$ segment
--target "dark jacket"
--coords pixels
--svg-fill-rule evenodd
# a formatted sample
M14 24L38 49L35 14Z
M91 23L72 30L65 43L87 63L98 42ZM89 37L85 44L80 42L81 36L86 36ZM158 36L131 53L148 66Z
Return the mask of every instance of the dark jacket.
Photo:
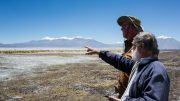
M166 70L163 64L160 63L157 58L153 57L149 57L141 60L139 66L137 70L137 74L133 81L133 82L130 88L129 96L126 101L168 101L169 90L170 84L169 78L167 74ZM112 65L116 68L125 72L130 73L130 72L132 68L135 63L134 61L123 56L106 51L101 51L99 55L100 58L106 62ZM129 67L127 68L121 68L123 67Z

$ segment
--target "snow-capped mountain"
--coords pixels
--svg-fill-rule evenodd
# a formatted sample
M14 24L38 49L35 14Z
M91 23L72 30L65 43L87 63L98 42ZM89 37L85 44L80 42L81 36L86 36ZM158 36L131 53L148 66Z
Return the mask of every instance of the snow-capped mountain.
M95 40L91 38L76 37L72 38L64 37L56 38L46 37L45 37L40 40L27 42L23 43L7 44L1 44L0 47L9 48L9 47L12 48L33 48L37 47L48 48L83 48L84 46L99 47L105 48L112 47L120 47L119 44L114 44L116 45L110 44L105 44L101 42Z
M116 43L118 44L106 44L95 40L91 38L87 38L81 37L77 36L79 37L68 38L70 37L51 38L53 37L45 37L40 40L33 41L22 43L6 44L0 44L0 48L34 48L38 47L47 48L83 48L84 46L88 46L100 48L116 48L123 47L123 43L121 42ZM157 36L158 46L159 44L159 49L180 49L180 42L171 37L159 36L158 38Z
M171 37L162 36L158 36L160 37L157 37L158 45L159 45L159 49L180 49L180 42Z
M68 37L64 36L64 37L55 38L47 36L45 37L44 37L40 40L54 40L63 39L72 40L76 38L87 39L93 39L91 38L87 38L80 36L72 37Z

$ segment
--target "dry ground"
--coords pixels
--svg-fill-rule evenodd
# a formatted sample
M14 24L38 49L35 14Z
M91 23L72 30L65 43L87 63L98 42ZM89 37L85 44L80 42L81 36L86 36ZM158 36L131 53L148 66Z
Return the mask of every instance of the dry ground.
M16 77L17 78L16 80L12 80L0 83L0 99L3 100L11 99L15 100L30 101L86 101L105 101L106 99L103 95L109 94L114 91L113 90L113 85L114 85L116 81L116 77L113 75L116 75L117 71L110 66L100 61L98 63L94 62L88 63L77 63L62 65L58 65L52 66L43 71L39 70L35 70L33 75L29 75L23 74Z
M3 81L0 82L0 100L7 101L5 100L12 101L107 101L107 100L104 96L104 95L111 94L114 92L113 86L117 84L116 77L116 75L118 71L111 66L99 60L100 61L94 61L86 63L76 63L61 65L57 65L51 66L46 69L38 69L33 72L33 75L22 74L17 76L15 80ZM168 68L168 73L170 77L171 81L170 101L177 101L179 100L180 92L180 51L168 51L160 54L160 61L162 61Z

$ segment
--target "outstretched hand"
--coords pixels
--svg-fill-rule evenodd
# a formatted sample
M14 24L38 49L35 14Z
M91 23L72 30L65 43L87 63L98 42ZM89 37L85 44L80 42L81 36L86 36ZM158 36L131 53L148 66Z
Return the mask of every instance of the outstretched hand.
M100 52L100 50L94 49L87 46L84 47L88 49L87 50L86 54L88 55L99 54Z

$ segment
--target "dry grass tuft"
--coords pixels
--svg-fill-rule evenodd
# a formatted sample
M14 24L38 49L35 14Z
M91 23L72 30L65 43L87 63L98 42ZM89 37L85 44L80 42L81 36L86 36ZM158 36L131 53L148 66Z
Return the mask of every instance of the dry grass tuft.
M57 65L48 67L46 70L40 71L39 70L34 72L35 76L21 75L17 76L15 80L10 80L5 82L1 82L0 85L0 100L10 100L8 99L27 101L31 100L32 101L48 101L52 100L65 101L85 101L83 100L90 101L103 101L108 100L103 96L108 93L113 93L113 87L116 82L116 78L115 74L117 73L117 70L113 69L111 66L106 64L100 61L97 63L93 62L89 63L76 63L61 65Z

